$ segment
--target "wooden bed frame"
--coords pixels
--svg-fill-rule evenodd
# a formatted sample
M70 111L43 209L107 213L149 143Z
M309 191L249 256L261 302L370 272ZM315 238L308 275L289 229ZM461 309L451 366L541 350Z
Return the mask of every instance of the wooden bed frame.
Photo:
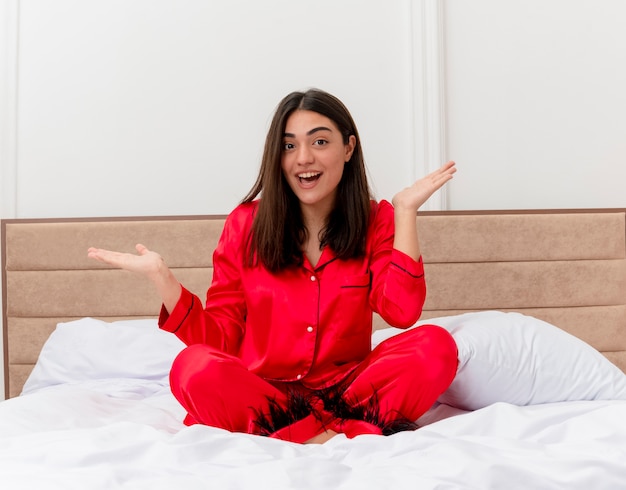
M452 211L418 213L418 223L427 279L428 295L422 319L480 310L519 311L548 321L588 342L626 372L626 209L591 209L581 210ZM161 253L181 282L201 297L205 296L212 275L212 253L224 223L224 216L177 216L127 218L2 220L2 265L5 389L7 398L19 395L44 343L58 322L87 317L109 320L156 317L161 302L150 284L130 273L111 269L86 258L89 245L133 252L135 243L140 242ZM376 317L375 328L385 327L384 323Z

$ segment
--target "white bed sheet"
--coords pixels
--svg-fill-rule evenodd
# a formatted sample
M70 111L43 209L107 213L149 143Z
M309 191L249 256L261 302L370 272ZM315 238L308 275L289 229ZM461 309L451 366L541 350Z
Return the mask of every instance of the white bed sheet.
M300 445L253 435L231 433L207 426L183 426L184 411L169 391L168 375L172 360L184 346L175 337L159 330L154 319L107 323L89 318L60 324L47 341L21 396L0 403L0 486L1 490L30 489L152 489L381 489L565 489L569 490L626 489L626 376L591 347L555 328L531 317L497 312L483 312L439 319L435 322L450 330L459 346L459 369L455 381L436 406L419 420L422 429L386 437L366 435L349 440L341 434L324 445ZM373 345L398 332L393 329L374 333Z
M111 379L54 386L0 403L0 484L2 489L200 489L439 489L626 489L626 401L583 401L554 403L522 407L500 402L469 413L440 404L422 419L424 426L417 431L400 433L388 437L365 435L350 440L340 435L323 445L300 445L248 434L236 434L205 426L186 427L181 423L183 411L162 382L141 380Z

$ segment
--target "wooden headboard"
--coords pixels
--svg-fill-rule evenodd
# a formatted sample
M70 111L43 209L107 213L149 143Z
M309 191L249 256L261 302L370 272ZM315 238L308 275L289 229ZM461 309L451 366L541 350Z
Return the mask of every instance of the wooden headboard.
M426 271L428 294L422 319L488 309L522 312L548 321L588 342L626 372L626 209L592 209L588 210L566 210L430 212L420 213L417 218ZM7 398L18 395L36 360L43 344L58 323L87 316L107 320L156 317L160 307L160 300L149 283L130 273L109 268L86 258L86 249L92 246L132 252L137 241L161 253L180 281L203 298L211 279L212 255L224 222L224 216L178 216L125 218L2 220L2 263L5 388ZM385 327L384 323L376 317L375 328Z

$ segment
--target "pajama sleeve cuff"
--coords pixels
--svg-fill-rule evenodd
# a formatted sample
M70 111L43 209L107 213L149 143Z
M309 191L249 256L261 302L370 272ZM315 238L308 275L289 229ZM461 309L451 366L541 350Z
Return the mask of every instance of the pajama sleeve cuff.
M164 305L162 305L158 321L158 324L161 329L174 333L178 330L189 316L196 303L198 300L192 293L182 286L181 287L181 294L172 312L168 312Z
M414 278L422 278L424 275L424 268L421 255L417 261L399 250L393 249L391 257L391 264L405 273Z

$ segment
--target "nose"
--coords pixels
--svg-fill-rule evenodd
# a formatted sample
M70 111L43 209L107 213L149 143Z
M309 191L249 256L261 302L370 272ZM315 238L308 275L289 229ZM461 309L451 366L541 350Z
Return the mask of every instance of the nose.
M302 166L307 165L313 163L314 159L313 153L311 149L308 145L300 145L297 149L296 160L297 164Z

